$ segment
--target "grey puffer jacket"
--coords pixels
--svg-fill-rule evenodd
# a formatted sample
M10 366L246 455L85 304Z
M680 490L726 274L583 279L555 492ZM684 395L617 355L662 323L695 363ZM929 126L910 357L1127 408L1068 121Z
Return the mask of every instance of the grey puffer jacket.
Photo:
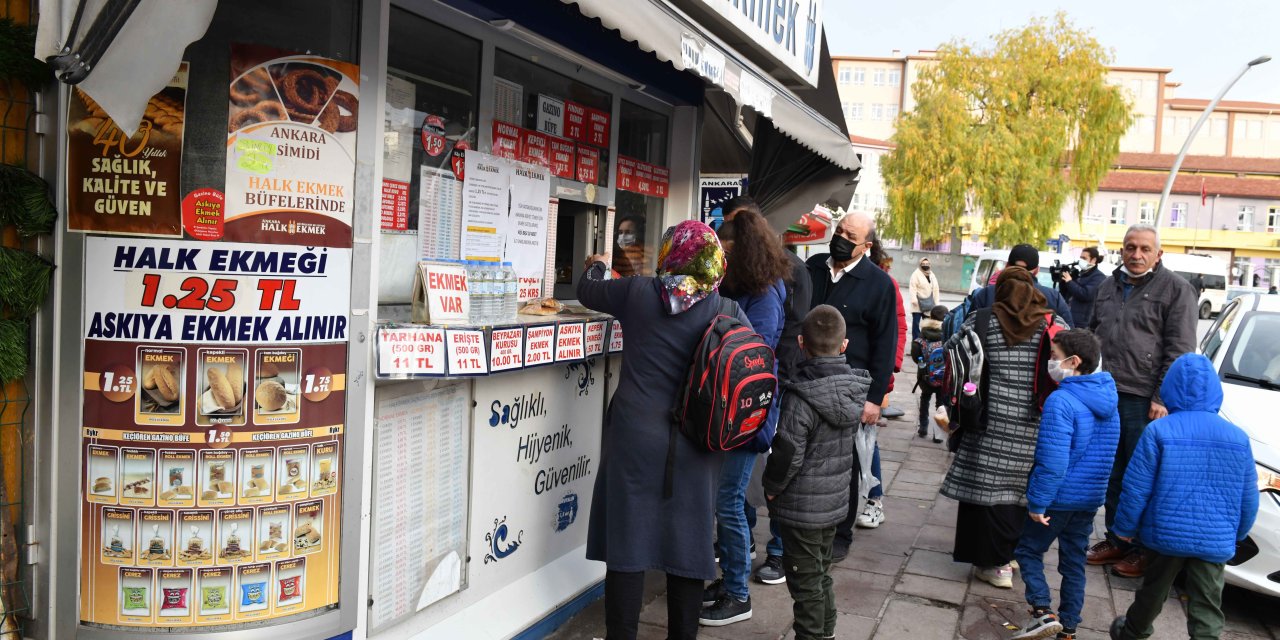
M1182 277L1158 263L1146 277L1130 280L1119 267L1102 284L1098 290L1090 326L1100 340L1102 348L1102 368L1112 374L1119 392L1159 400L1158 390L1168 369L1179 356L1195 350L1198 292Z
M802 362L795 369L792 380L783 387L781 416L763 477L763 485L766 495L775 497L768 502L770 517L782 524L801 529L819 529L836 525L846 518L850 500L849 490L854 461L854 437L872 379L867 371L851 369L843 356L813 358Z

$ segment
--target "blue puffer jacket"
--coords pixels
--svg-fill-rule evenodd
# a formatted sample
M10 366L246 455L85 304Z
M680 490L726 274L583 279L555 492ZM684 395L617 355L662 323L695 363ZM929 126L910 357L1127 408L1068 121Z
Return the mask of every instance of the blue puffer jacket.
M1118 396L1114 381L1109 373L1104 371L1087 375L1067 377L1046 401L1042 413L1034 464L1029 479L1027 493L1028 511L1042 514L1048 509L1070 511L1093 511L1103 504L1107 486L1119 440Z
M1172 364L1159 390L1170 415L1147 425L1127 468L1113 529L1116 536L1135 537L1143 545L1165 555L1197 558L1211 562L1225 562L1235 555L1237 542L1245 537L1254 523L1259 503L1256 466L1246 433L1217 414L1223 399L1222 387L1210 361L1200 354L1184 354Z
M783 328L785 317L786 286L783 280L779 279L762 294L746 295L734 299L747 317L756 333L776 352ZM775 395L775 400L771 406L769 414L763 427L758 430L754 440L743 448L758 453L764 453L769 451L776 429L780 413L780 398ZM777 375L777 361L773 372Z

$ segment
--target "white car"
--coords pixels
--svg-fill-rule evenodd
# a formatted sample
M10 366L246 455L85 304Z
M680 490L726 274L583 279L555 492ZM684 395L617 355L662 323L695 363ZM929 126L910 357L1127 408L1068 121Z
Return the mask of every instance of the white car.
M1258 488L1261 493L1257 520L1247 538L1239 545L1237 555L1226 566L1226 582L1249 590L1280 597L1280 432L1275 428L1276 412L1280 406L1280 296L1251 293L1234 298L1228 302L1199 345L1199 351L1212 360L1223 384L1224 400L1220 414L1241 428L1249 435L1258 471Z

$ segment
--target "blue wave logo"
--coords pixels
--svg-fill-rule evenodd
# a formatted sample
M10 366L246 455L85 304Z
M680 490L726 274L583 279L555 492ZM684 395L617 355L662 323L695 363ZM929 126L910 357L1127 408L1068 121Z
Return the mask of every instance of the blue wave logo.
M508 543L509 533L509 528L506 523L508 517L504 516L500 519L494 519L494 529L485 535L489 550L484 557L484 563L496 562L509 556L516 552L522 543L523 529L517 532L514 540Z
M590 388L594 386L596 381L593 371L595 364L595 360L585 360L572 363L566 366L565 379L571 378L575 372L579 375L576 383L578 395L583 396L589 395Z

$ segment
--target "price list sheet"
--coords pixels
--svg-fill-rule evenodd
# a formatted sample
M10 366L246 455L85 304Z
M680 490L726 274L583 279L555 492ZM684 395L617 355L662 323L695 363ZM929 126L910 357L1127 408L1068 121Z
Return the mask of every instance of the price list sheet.
M462 212L462 201L459 195L460 182L448 171L422 165L420 169L419 226L419 237L421 244L420 257L430 259L457 259L461 234Z
M376 631L464 587L467 525L467 487L469 451L470 388L464 383L432 388L433 382L410 382L380 389L376 410L372 552L370 628Z

